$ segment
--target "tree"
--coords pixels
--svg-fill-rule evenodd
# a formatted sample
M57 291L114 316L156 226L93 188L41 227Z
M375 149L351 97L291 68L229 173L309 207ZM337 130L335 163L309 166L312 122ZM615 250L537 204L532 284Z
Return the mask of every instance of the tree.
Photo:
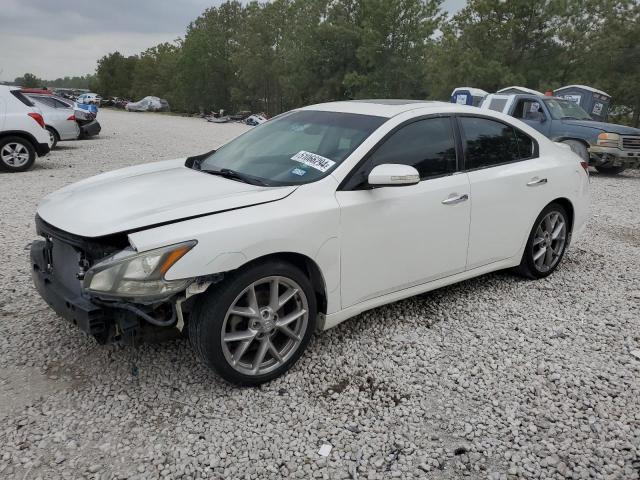
M25 73L22 77L18 77L14 79L14 84L27 88L38 88L43 86L44 84L43 80L31 73Z

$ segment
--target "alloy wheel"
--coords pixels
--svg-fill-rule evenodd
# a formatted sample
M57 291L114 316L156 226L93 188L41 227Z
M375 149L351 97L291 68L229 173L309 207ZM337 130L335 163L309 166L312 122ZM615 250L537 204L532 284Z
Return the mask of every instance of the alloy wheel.
M285 364L300 347L307 327L309 312L308 301L302 288L292 279L281 276L269 276L253 282L240 293L232 303L226 314L222 327L221 345L224 356L231 367L242 374L254 376L266 374Z
M11 167L18 168L27 164L29 160L29 151L23 144L16 142L9 142L3 146L0 152L0 158L2 162Z
M538 271L542 272L546 272L554 268L560 259L565 248L567 231L565 218L559 211L550 211L541 221L537 227L532 246L533 262Z

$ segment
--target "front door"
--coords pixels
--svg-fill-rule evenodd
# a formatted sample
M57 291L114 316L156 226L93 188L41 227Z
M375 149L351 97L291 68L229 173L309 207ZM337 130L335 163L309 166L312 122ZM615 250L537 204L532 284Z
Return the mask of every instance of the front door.
M418 120L400 127L380 145L376 147L364 165L360 166L342 190L335 193L341 209L341 263L342 307L345 308L382 295L464 271L466 264L468 233L470 217L469 183L467 174L458 171L451 117L431 117ZM401 163L413 166L420 172L421 182L415 185L369 189L365 179L374 166L387 163Z

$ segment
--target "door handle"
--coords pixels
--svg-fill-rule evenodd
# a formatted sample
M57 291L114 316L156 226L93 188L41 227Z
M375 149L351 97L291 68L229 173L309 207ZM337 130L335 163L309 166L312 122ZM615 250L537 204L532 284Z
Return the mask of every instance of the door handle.
M447 205L452 205L460 203L468 200L469 199L469 195L467 194L463 194L459 195L455 194L453 194L441 202L442 204Z
M535 177L525 185L530 186L537 186L546 184L548 180L546 179L548 178L541 178Z

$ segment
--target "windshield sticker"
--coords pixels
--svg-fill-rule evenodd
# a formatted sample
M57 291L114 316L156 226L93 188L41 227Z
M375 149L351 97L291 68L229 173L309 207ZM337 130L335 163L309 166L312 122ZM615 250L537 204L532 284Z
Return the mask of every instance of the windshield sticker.
M304 176L307 172L307 171L300 168L295 168L289 173L299 176Z
M304 151L300 151L291 158L291 159L299 162L309 166L321 172L325 172L335 165L335 162L325 157L310 152Z

